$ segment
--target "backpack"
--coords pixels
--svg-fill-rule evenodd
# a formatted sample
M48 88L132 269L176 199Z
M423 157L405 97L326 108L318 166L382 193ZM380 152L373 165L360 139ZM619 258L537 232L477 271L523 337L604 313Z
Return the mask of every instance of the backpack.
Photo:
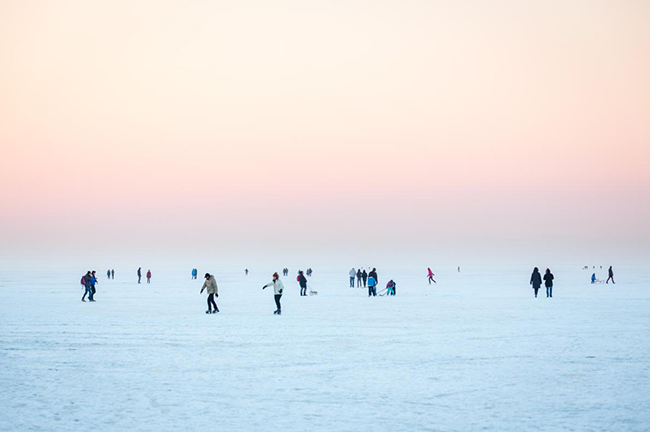
M82 276L80 283L85 286L86 284L85 280L85 276L86 275Z

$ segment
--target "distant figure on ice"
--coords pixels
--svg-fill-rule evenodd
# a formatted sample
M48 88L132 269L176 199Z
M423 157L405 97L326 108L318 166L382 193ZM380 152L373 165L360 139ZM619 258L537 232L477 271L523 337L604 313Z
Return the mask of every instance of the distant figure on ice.
M538 268L536 267L535 267L531 276L530 283L532 286L534 290L535 298L537 298L539 288L541 287L542 280L541 275Z
M138 280L138 284L142 283L141 282L141 278L142 274L141 272L141 268L139 267L137 272Z
M307 296L307 280L304 275L303 271L299 271L297 278L300 288L300 295L303 296Z
M387 295L389 295L394 296L396 293L396 283L391 279L387 284L386 288L387 288L386 296Z
M458 272L461 272L461 268L462 267L458 266Z
M606 284L608 283L611 278L613 284L615 284L614 278L614 274L613 271L612 266L610 266L608 272L608 279L606 280Z
M594 284L596 281L596 276L594 272L591 277L591 284Z
M111 277L111 273L110 269L108 270L107 271L107 279L110 279Z
M191 272L191 277L193 280L197 279L198 270L195 268L193 268Z
M215 301L213 297L218 297L218 287L215 279L213 275L206 273L205 276L205 281L201 289L200 294L207 288L208 297L207 299L208 309L205 314L219 313L219 310Z
M245 275L248 275L249 271L246 267L245 271Z
M283 284L279 278L277 271L273 275L273 281L263 286L262 289L265 289L266 287L273 286L274 288L274 297L277 309L273 313L277 315L281 315L281 305L280 301L282 296L283 290Z
M545 282L546 292L547 298L552 298L552 294L553 284L554 277L550 270L550 269L547 268L545 274L543 278Z
M433 278L434 274L430 268L428 268L428 281L430 285L432 283L430 282L437 283Z
M357 287L362 287L362 274L361 269L358 269L356 274L357 280Z
M88 271L81 279L81 283L85 290L81 300L82 302L86 302L85 298L87 294L89 298L89 301L94 301L93 299L92 286L92 276L91 271Z
M115 274L114 269L112 269L111 272L111 279L115 280L114 279L114 272Z
M355 278L357 273L355 269L353 268L352 268L349 273L350 283L350 287L354 288L355 284L354 286Z
M147 279L147 283L149 284L152 276L152 274L150 270L148 270L146 274Z
M367 285L367 281L368 275L365 269L364 269L362 273L362 277L363 285L364 289Z
M375 296L377 295L376 288L377 283L376 279L372 276L372 271L368 278L367 285L368 283L368 296Z

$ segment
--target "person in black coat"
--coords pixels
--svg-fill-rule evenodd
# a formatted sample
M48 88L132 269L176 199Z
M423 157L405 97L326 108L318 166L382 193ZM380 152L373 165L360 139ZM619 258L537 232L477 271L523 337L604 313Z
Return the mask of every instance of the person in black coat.
M537 298L539 288L541 287L542 280L541 275L538 268L536 267L535 267L531 276L530 283L532 286L534 290L535 297Z
M364 269L362 273L363 287L365 288L367 285L368 274L365 269Z
M552 294L553 284L554 277L550 270L550 269L547 268L545 274L543 278L545 282L545 283L547 298L552 298Z
M303 271L299 271L298 280L300 288L300 295L303 296L307 296L307 281L303 273Z
M611 278L613 284L615 284L613 271L612 266L610 266L608 272L608 279L606 280L606 284L608 283Z
M374 277L376 283L378 284L379 282L376 270L376 268L373 268L371 272L367 275L370 277Z

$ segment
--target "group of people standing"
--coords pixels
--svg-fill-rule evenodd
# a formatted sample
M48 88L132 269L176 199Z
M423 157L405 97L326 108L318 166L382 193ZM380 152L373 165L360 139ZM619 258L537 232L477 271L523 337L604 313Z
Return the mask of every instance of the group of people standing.
M354 282L356 276L357 282L357 288L364 288L367 286L368 274L365 269L361 269L356 270L352 268L349 273L350 277L350 287L355 288Z
M111 269L107 270L107 278L110 279L114 279L114 273L115 275L114 269Z

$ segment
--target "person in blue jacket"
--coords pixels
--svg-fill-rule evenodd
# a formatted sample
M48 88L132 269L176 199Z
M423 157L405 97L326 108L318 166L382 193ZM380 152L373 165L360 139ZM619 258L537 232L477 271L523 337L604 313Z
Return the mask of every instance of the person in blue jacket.
M377 282L374 276L369 276L367 282L369 297L372 296L376 296L376 288Z
M591 277L591 284L594 284L596 280L596 276L594 272Z

